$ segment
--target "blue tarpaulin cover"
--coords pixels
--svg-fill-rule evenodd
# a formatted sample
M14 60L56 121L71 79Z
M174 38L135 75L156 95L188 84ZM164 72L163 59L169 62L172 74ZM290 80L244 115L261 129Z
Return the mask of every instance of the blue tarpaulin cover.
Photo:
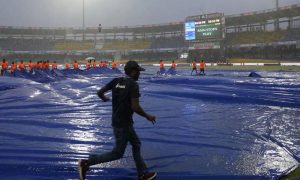
M157 116L157 123L153 125L140 116L134 115L135 127L142 142L142 154L150 170L158 172L158 179L276 179L299 164L300 160L300 72L288 71L256 71L259 76L249 77L249 71L216 70L206 70L206 76L190 76L191 69L177 69L175 77L169 74L156 76L157 68L146 67L146 71L142 73L139 81L141 94L140 102L145 111ZM110 70L90 69L92 70L68 70L42 71L38 70L33 73L21 72L0 77L0 179L78 179L77 160L81 158L87 158L90 153L103 153L113 149L114 141L111 125L111 102L103 102L96 96L96 91L116 76L124 76L120 71L114 72ZM87 175L87 179L136 179L136 171L131 152L130 143L123 159L98 165L91 168Z

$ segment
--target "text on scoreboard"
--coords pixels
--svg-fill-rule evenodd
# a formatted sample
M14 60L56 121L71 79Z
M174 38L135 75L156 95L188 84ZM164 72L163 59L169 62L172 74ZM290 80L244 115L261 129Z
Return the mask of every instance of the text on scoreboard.
M220 17L221 18L207 19L202 19L196 20L198 19L192 20L186 20L185 25L185 40L190 41L188 40L194 41L192 40L197 40L202 41L200 40L215 39L222 39L222 18Z

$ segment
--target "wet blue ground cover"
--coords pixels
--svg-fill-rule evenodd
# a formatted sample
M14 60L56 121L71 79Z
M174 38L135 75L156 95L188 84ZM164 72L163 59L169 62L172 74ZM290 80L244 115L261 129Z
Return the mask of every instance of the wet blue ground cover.
M275 179L300 163L300 73L292 71L256 71L262 77L248 77L250 71L210 70L206 72L207 76L191 76L189 69L177 69L177 75L156 75L157 69L152 67L146 67L147 71L140 77L141 104L145 110L157 116L157 122L154 126L141 117L134 115L135 127L142 141L142 149L143 155L150 169L158 172L158 179ZM0 78L0 179L78 179L77 160L86 157L91 153L102 153L112 149L114 142L111 126L111 102L101 102L95 94L98 89L113 78L123 74L107 72L70 72L51 72L39 72L38 78L33 78L27 74L17 74L17 77L5 76ZM135 168L129 145L123 159L92 167L88 174L88 179L136 179Z

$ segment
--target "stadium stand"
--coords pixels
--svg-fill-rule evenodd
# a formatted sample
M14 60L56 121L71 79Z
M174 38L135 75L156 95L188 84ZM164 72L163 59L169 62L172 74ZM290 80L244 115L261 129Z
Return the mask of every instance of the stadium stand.
M29 39L11 38L3 38L5 39L0 39L0 49L4 50L15 51L34 51L49 50L53 50L54 44L55 43L51 40L45 39Z
M0 34L5 35L23 35L21 36L30 35L42 35L46 36L47 35L51 36L53 35L60 36L64 36L66 33L66 29L64 28L54 28L50 29L44 28L24 27L0 27Z
M181 36L176 36L174 37L164 37L156 38L152 39L151 47L149 48L153 49L168 48L178 48L187 47L187 45L183 37Z
M149 49L150 47L151 42L149 40L143 39L138 39L136 40L116 40L105 42L104 47L103 45L102 50L126 50L143 49Z
M95 43L92 41L84 41L86 42L78 41L60 41L62 40L55 42L54 49L54 50L61 51L79 50L87 50L94 49L95 47Z
M282 7L275 9L225 16L225 37L220 44L224 47L217 50L203 46L193 47L185 39L185 35L184 22L178 22L163 24L156 24L128 27L130 26L103 28L100 34L97 27L84 29L63 28L44 28L22 27L14 27L0 26L0 53L1 57L7 57L16 58L20 56L34 60L40 58L47 58L68 60L73 58L77 59L86 56L92 56L98 59L112 60L116 58L146 60L152 60L167 59L171 60L178 59L182 53L188 53L187 61L196 58L204 58L207 62L211 61L214 62L226 57L238 57L291 59L300 58L300 3L286 7ZM218 53L223 49L224 53ZM23 51L29 51L25 55Z
M283 31L265 32L257 32L253 31L255 32L244 32L228 34L227 37L227 42L229 45L232 44L243 44L262 43L266 43L277 42L284 39L288 33L288 31Z
M296 28L294 29L289 29L286 34L284 38L281 40L286 41L300 40L300 28Z
M178 59L178 53L175 51L167 51L163 52L155 51L148 51L144 52L133 52L123 55L122 54L122 59L131 60L138 60L139 62L146 61L158 61L159 59L170 60Z

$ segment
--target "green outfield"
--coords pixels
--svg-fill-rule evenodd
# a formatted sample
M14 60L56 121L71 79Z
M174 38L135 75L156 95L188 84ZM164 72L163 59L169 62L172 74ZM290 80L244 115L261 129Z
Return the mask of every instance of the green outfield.
M233 58L231 59L227 59L228 63L279 63L282 62L278 60L262 59L255 59L239 58ZM289 61L284 61L287 62Z
M209 67L210 63L207 63L206 69L215 69L234 70L257 70L276 71L281 71L279 70L288 71L300 71L300 66L282 66L278 63L300 63L300 59L299 61L282 61L278 60L260 59L252 59L238 58L235 58L231 59L227 59L227 63L230 65L222 64L215 66L210 66ZM233 63L256 63L275 64L273 65L267 65L263 66L253 65L237 65L235 66L231 65ZM191 66L187 65L179 66L176 68L191 68ZM165 63L171 63L171 61L165 61ZM178 62L180 65L180 61L175 61ZM157 63L159 62L155 62L153 63Z
M300 71L300 66L283 66L277 65L275 66L207 66L206 69L217 69L234 70L258 70L273 71L277 71L281 70L286 71Z
M300 70L300 66L284 66L276 65L258 66L249 65L243 66L224 66L220 65L222 66L207 66L207 69L219 69L238 70L264 70L268 71L279 70L285 70L283 71L294 70L298 71ZM232 58L234 59L229 59L227 60L229 64L236 63L271 63L275 64L284 62L287 63L295 63L295 61L282 61L278 60L262 59L255 59L237 58ZM298 61L299 63L300 61L300 60Z

